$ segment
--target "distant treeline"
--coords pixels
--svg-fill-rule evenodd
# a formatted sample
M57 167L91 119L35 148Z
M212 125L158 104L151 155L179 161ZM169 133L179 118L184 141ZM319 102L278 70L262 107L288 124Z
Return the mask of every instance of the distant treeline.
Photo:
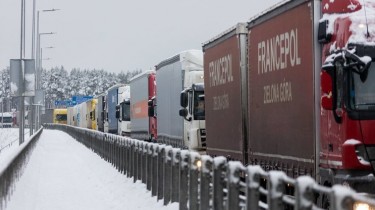
M99 70L95 69L91 70L85 69L84 70L78 69L73 69L69 72L62 66L60 67L56 67L48 70L44 69L42 71L42 87L45 91L45 98L46 108L51 108L55 100L65 100L69 99L74 95L89 95L96 96L102 93L112 86L119 83L127 84L132 77L142 72L142 70L137 70L118 73L110 73L104 70ZM13 99L10 95L10 81L9 68L0 71L2 81L0 84L0 96L3 100L2 107L3 105L3 111L10 111L11 108L16 108L17 106L16 99Z

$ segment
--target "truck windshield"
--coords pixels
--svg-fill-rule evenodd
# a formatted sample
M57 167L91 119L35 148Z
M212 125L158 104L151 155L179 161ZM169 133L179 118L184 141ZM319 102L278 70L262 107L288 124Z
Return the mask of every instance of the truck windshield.
M194 95L194 119L197 120L205 120L205 101L204 92L200 92L196 91Z
M56 117L56 121L66 121L67 119L67 115L65 114L57 114Z
M122 112L121 115L122 121L130 121L130 104L128 103L121 103Z
M4 118L0 117L0 124L1 122L6 123L12 123L12 117L2 117Z
M351 85L350 92L350 103L351 109L360 111L363 110L375 110L375 62L372 62L372 63L369 70L368 71L368 75L367 79L363 82L361 80L359 75L355 73L352 73Z

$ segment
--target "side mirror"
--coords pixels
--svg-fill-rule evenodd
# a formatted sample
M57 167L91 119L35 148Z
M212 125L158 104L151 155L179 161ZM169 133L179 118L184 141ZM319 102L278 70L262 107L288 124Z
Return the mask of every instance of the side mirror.
M188 96L187 92L181 92L180 97L180 103L181 107L187 108L186 107L188 106Z
M121 118L120 117L120 105L116 105L116 114L115 114L117 119Z
M188 114L188 110L184 108L179 110L179 115L185 119L185 120L190 121L191 121L192 118L191 117L187 118L186 118Z
M119 119L120 117L120 111L118 110L116 110L116 118Z
M319 23L318 34L318 42L322 44L325 44L330 42L332 37L332 34L327 33L328 29L328 24L329 24L328 20L326 20L324 21Z
M188 113L187 109L184 108L179 110L179 114L180 116L185 118L186 117Z
M154 117L155 112L154 114L154 108L152 106L148 106L148 117Z

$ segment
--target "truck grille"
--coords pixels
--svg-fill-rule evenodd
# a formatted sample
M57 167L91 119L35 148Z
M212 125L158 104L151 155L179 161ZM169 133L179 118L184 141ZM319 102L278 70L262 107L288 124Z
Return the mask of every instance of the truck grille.
M202 148L206 148L207 144L206 146L206 130L204 129L200 129L201 143Z
M373 170L374 174L375 172L375 145L367 145L366 147L367 153L369 160L371 163Z

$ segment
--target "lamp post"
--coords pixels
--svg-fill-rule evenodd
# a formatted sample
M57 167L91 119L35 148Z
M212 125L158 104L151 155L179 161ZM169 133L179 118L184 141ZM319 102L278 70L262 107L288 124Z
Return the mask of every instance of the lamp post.
M37 22L36 27L37 27L36 31L36 35L39 35L39 31L40 25L39 27L40 19L40 13L43 12L51 12L58 11L61 9L50 9L46 10L38 10L37 15ZM36 49L36 55L37 57L39 52L40 46L40 45L38 37L37 36L36 44L37 48ZM33 49L34 54L35 53L35 49ZM33 39L35 42L35 37ZM38 57L37 58L38 60Z
M25 55L25 20L26 20L25 16L26 11L25 6L25 0L21 0L21 27L20 46L20 60L24 59ZM19 145L21 145L24 141L24 124L25 120L24 118L25 114L24 100L24 96L21 95L19 98L19 106L20 116L19 135ZM24 72L24 66L25 65L21 64L21 72ZM23 87L19 87L21 88L22 91L23 89ZM20 85L23 86L23 85L24 84Z
M40 57L40 52L41 54L40 45L40 36L46 34L55 34L53 33L39 33L40 23L40 13L43 12L52 12L60 10L61 9L50 9L46 10L38 10L37 15L36 34L36 38L34 28L35 24L33 21L33 42L36 41L36 47L33 47L32 52L33 50L33 55L35 52L36 56L35 58L36 60L36 90L40 92L41 86L41 67L40 62L41 64ZM39 123L40 115L40 106L36 106L35 109L36 115L35 120L36 130L40 127ZM35 1L37 0L34 0L34 12L35 12ZM35 17L35 13L34 13L34 17ZM33 118L32 121L34 120Z
M40 12L51 12L59 10L59 9L39 10L38 9L37 16L37 24L35 24L36 6L36 0L33 0L33 7L32 28L32 51L31 56L32 54L32 59L36 60L35 64L36 74L35 85L36 83L36 89L38 90L39 85L38 80L40 80L40 77L38 77L38 71L39 67L38 61L39 63L38 55L39 57L38 53L40 46L39 41L39 18ZM36 122L36 118L39 118L39 109L35 107L31 106L30 133L31 136L33 133L33 125L34 119ZM31 104L35 103L34 102L34 97L32 97L31 100ZM36 124L35 125L36 129L40 127ZM35 30L35 25L37 25L37 30ZM36 35L38 35L36 40L35 41Z
M37 91L41 91L42 87L41 84L41 80L42 62L42 48L40 47L41 43L41 37L45 35L50 35L57 34L54 32L50 32L48 33L38 33L37 42L37 48L38 46L37 55L37 62L36 60L37 65L36 72L36 87ZM38 129L41 125L40 124L40 104L36 109L37 115L35 119L36 123L35 121L35 124ZM45 47L48 48L55 48L53 47Z

